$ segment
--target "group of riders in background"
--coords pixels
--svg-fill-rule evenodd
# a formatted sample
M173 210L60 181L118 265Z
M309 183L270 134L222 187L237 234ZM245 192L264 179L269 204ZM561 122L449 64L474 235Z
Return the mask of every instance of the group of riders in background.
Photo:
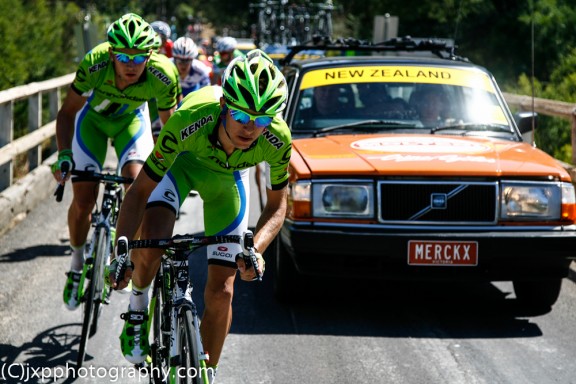
M260 2L250 4L250 12L254 16L249 38L229 36L208 36L201 22L197 20L187 25L184 33L179 37L176 26L162 20L152 21L151 25L161 39L158 52L172 59L177 67L184 96L207 85L221 85L221 77L224 70L233 59L255 48L260 48L276 61L288 52L289 47L307 42L315 35L332 37L332 20L331 16L334 6L331 0L316 3L308 0L298 2L285 0L274 1L265 0ZM150 111L153 132L156 137L162 127L154 102L150 102Z
M332 12L336 9L331 0L327 0L315 2L308 0L297 1L279 0L265 0L248 4L252 18L249 31L233 31L225 28L220 35L211 36L200 20L195 18L179 35L176 26L164 21L157 21L152 24L163 39L163 48L159 51L171 58L170 47L181 36L190 38L197 44L198 52L198 59L212 68L221 66L221 53L229 53L221 50L234 46L235 54L245 53L254 48L259 48L268 54L280 51L287 51L289 47L310 41L314 35L331 37L333 33L332 20ZM220 39L227 37L224 45L219 44ZM229 60L224 59L226 65Z

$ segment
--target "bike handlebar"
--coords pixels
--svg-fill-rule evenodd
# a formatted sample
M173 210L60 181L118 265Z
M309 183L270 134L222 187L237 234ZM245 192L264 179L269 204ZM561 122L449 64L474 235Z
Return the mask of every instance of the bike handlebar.
M134 180L133 178L129 178L109 173L100 173L93 171L89 171L73 170L69 172L69 165L68 163L63 163L61 173L62 171L62 180L63 180L67 177L68 173L72 175L82 177L90 181L96 181L104 183L131 184ZM57 187L54 193L57 202L61 202L63 196L65 184L61 182Z
M121 272L125 270L128 257L128 250L139 248L155 248L166 249L176 251L192 251L200 247L210 245L226 243L230 243L243 244L243 248L248 251L248 255L243 252L243 258L247 269L253 267L258 281L262 281L262 274L259 272L257 258L254 246L253 233L247 230L244 237L237 235L200 236L188 235L176 235L171 238L161 239L127 240L125 236L118 238L117 258L118 262L118 266L116 274L116 280L121 276Z

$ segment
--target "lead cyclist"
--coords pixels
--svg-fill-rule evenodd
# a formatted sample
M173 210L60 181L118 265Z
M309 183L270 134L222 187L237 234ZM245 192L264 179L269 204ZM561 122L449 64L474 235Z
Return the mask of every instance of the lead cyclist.
M288 165L291 153L291 135L287 125L279 113L285 108L287 96L286 81L271 59L262 50L254 50L233 60L224 72L223 87L209 86L189 94L165 125L153 150L135 181L127 192L121 208L117 229L117 238L124 236L133 240L141 223L141 239L162 238L171 237L177 213L189 191L195 189L203 200L205 235L241 235L247 230L249 209L249 168L263 162L269 167L269 178L266 192L267 202L257 222L254 239L260 272L264 273L264 261L262 255L280 230L287 208ZM250 281L255 278L254 270L245 266L242 258L236 256L243 252L239 244L208 246L208 272L205 290L205 307L200 328L204 346L209 355L208 374L216 371L226 337L231 325L234 280L238 269L242 280ZM140 365L149 353L147 305L149 288L160 264L162 250L154 249L133 250L131 257L134 266L115 282L113 267L110 276L114 289L123 289L131 277L133 289L128 310L123 316L126 321L120 338L122 353L129 362Z

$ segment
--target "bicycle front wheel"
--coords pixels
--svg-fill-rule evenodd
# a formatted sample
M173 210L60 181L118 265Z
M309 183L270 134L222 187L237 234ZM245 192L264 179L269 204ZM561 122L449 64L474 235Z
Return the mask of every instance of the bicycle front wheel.
M206 371L205 365L201 366L199 356L199 348L196 335L196 329L194 325L192 310L189 308L183 308L178 317L179 353L181 360L181 365L178 371L178 378L177 382L181 384L203 384Z
M152 363L151 376L153 384L165 384L164 380L164 373L170 369L169 355L170 341L170 334L167 330L170 326L169 316L165 315L170 310L166 302L164 280L166 277L163 270L163 265L161 265L153 283L152 296L150 303L150 312L152 315L152 333L153 341L151 345L151 353Z
M107 238L105 228L98 228L92 240L95 244L91 258L91 265L87 274L88 284L87 288L82 299L84 307L83 310L83 319L82 330L77 360L77 368L81 368L85 359L87 340L95 334L97 327L97 322L100 311L101 297L101 292L103 285L103 266L105 253L107 249L106 242Z

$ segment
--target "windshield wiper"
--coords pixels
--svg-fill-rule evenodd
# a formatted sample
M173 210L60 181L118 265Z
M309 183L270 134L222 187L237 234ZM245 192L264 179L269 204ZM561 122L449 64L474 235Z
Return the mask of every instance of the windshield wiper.
M350 123L332 126L322 128L317 130L313 133L313 137L316 137L321 134L332 131L341 129L356 128L373 125L383 125L389 127L403 127L401 128L410 127L415 127L416 125L412 123L390 120L378 120L375 119L371 120L358 121Z
M458 123L450 125L442 126L431 128L430 133L433 134L439 131L448 130L460 130L467 131L462 134L464 135L468 132L474 131L497 132L503 132L511 134L514 132L509 127L504 125L491 123L478 123L470 122L468 123Z

